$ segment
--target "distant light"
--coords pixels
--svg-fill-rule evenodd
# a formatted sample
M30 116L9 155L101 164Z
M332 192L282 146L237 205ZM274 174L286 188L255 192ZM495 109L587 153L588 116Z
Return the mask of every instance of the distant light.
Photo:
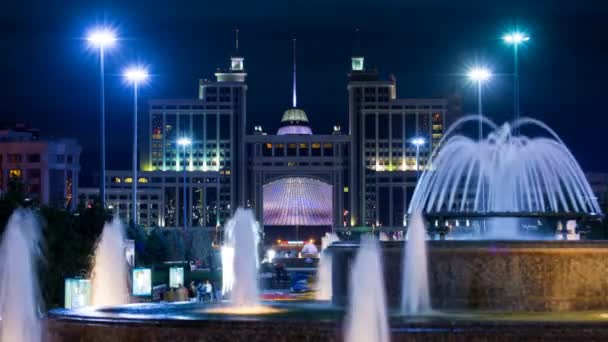
M267 252L267 258L270 263L272 262L276 255L276 251L272 249L269 249Z
M491 77L491 73L488 69L484 68L474 68L469 71L468 76L471 79L475 81L483 81L487 80Z
M412 143L417 146L421 146L427 143L426 142L425 138L419 137L413 139L412 138L411 143Z
M177 140L177 144L181 146L187 146L191 144L192 142L193 141L189 138L183 137L185 138L180 138Z
M524 33L518 32L512 32L514 33L510 33L503 36L503 40L508 44L519 44L530 40L530 37Z
M93 46L101 48L107 47L111 47L115 44L117 40L115 32L109 28L96 28L91 30L87 36L88 42Z
M148 79L149 75L147 70L142 67L137 66L133 67L130 67L125 70L123 74L126 79L131 82L136 83L142 82Z

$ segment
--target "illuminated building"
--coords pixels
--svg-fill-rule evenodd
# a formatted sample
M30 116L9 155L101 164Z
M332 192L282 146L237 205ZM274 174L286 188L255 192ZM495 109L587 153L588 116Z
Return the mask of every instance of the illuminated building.
M77 204L78 184L80 167L79 163L81 148L73 139L63 139L41 140L38 130L29 129L20 124L16 126L0 129L0 190L4 192L8 189L9 182L13 179L23 184L28 197L36 198L44 204L62 208L75 209Z
M425 170L431 149L437 146L444 132L449 103L447 99L398 99L395 78L383 81L377 71L366 69L363 56L353 57L347 86L349 97L348 132L343 132L339 125L325 129L313 129L307 112L298 106L294 57L293 105L275 116L281 121L276 133L266 132L253 120L246 121L247 88L243 57L232 57L229 71L215 73L216 81L200 80L197 99L151 100L141 161L142 177L149 180L145 183L139 183L141 222L147 225L178 227L183 225L182 170L186 167L188 180L187 202L189 227L204 227L211 229L221 226L238 206L251 207L266 233L271 229L285 233L277 238L290 239L297 237L291 233L300 229L300 238L319 237L327 230L357 226L376 226L386 230L403 228L405 210L416 183L416 147L410 142L413 137L424 138L427 143L420 147L420 169ZM124 217L129 215L130 185L125 183L130 171L108 171L108 203L113 203ZM176 145L180 137L192 138L192 145L185 152ZM87 199L95 195L95 189L86 189Z
M139 221L142 225L151 226L179 227L183 226L183 204L181 200L183 191L183 173L179 171L140 171L138 179L138 209ZM220 172L211 172L193 171L188 173L187 182L189 190L187 199L188 226L193 227L210 227L215 228L219 221L220 215L217 204L220 182ZM107 205L124 218L130 218L131 212L131 192L132 174L131 170L117 171L108 170L106 174L107 194ZM86 201L90 201L98 196L98 188L80 188L80 195Z
M218 207L219 215L217 224L222 224L231 215L231 209L244 202L243 198L239 199L236 189L243 180L245 167L244 143L246 116L246 73L244 69L244 57L232 56L229 70L215 72L216 82L203 79L199 83L199 98L192 100L187 99L165 100L151 100L149 118L148 151L141 154L148 157L142 161L142 169L150 171L178 171L186 167L189 172L211 173L219 176L216 193L205 196L206 205ZM186 159L177 144L179 137L189 137L193 143L187 150ZM192 201L194 185L191 185L187 195L188 207L195 205ZM181 207L182 196L178 194L175 200Z
M590 186L593 192L597 198L598 203L603 210L607 210L605 209L608 208L608 173L588 172L586 176Z
M349 102L349 134L352 139L349 182L353 192L349 205L350 220L357 225L397 227L404 225L406 208L416 184L416 148L410 141L416 137L424 138L428 143L420 148L420 169L425 170L432 149L437 147L443 133L448 102L445 98L431 99L396 99L396 79L381 80L377 70L366 70L363 57L353 57L348 86Z

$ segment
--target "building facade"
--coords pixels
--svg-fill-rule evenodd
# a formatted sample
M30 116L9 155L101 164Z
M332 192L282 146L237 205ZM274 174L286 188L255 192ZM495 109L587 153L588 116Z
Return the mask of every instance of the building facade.
M40 140L38 130L26 129L23 125L9 128L0 129L0 191L8 191L9 181L14 180L23 184L27 196L37 199L43 204L62 208L75 209L77 204L76 197L78 193L78 184L80 167L79 163L81 148L73 139Z
M350 199L350 208L345 208L351 213L349 219L352 225L395 227L405 226L407 207L415 189L418 171L425 170L432 150L438 146L443 134L448 103L447 99L396 99L396 79L381 80L376 70L366 70L363 57L353 57L348 86L349 104L349 133L352 142L349 175L353 195ZM416 147L412 141L416 138L422 138L425 143L419 147L419 157L417 162Z
M237 207L251 207L263 227L295 227L325 231L338 227L373 226L401 230L405 223L406 210L417 180L417 171L426 169L431 151L437 146L443 134L448 103L447 99L397 99L396 79L382 79L376 70L366 70L363 57L354 57L348 78L349 120L347 133L337 126L323 134L316 134L305 112L297 107L294 70L294 105L282 114L280 127L275 134L265 132L257 125L252 133L247 131L246 75L243 57L232 57L229 71L215 73L216 81L200 80L198 99L150 100L149 105L149 119L144 135L146 150L141 152L140 211L139 223L177 228L183 225L183 171L186 170L187 226L214 228L223 225ZM119 209L120 214L128 217L130 212L130 172L112 171L108 173L108 202ZM427 143L419 147L419 159L412 141L422 137ZM192 144L186 147L178 146L177 140L183 137L191 138ZM96 195L96 189L85 189L81 192L89 199Z

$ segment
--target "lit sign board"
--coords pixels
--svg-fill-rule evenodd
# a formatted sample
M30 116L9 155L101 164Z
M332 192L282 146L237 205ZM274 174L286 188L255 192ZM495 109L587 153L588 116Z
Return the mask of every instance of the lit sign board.
M133 296L150 296L152 293L152 289L151 268L137 268L133 270L132 274L133 276Z
M182 267L170 267L169 270L169 284L170 288L178 288L179 286L184 284L184 268Z
M91 284L90 280L86 279L76 278L65 278L65 292L64 305L66 309L73 309L90 305L91 297Z

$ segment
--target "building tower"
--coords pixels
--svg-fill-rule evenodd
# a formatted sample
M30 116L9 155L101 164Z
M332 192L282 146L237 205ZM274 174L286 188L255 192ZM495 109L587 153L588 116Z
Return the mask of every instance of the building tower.
M313 135L312 131L310 127L307 115L304 110L297 108L297 93L296 70L296 40L294 37L293 42L293 73L292 96L292 108L285 111L282 117L281 125L276 135L302 134L307 135Z
M365 194L366 190L365 186L366 164L363 132L364 132L365 119L362 109L380 106L386 106L390 100L395 99L395 80L380 80L377 70L366 70L364 62L364 58L360 51L355 51L351 61L351 69L348 75L349 121L349 134L351 138L351 143L349 175L349 181L351 185L350 208L346 208L350 213L350 226L366 225L365 214Z

